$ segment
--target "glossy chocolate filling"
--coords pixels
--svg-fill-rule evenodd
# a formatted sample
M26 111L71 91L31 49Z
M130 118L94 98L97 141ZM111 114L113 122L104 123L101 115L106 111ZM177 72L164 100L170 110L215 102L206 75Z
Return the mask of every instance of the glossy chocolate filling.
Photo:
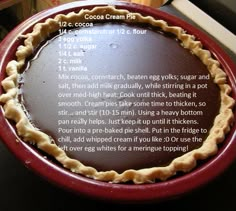
M187 152L200 147L207 136L212 125L215 117L219 111L220 99L218 86L211 80L180 80L181 75L209 76L209 72L205 66L198 58L182 47L178 41L171 36L150 28L146 28L118 23L103 23L94 25L92 30L108 30L101 35L86 33L92 28L83 28L55 37L42 47L34 59L30 61L27 69L22 76L22 86L23 96L22 100L35 126L51 136L59 146L65 149L70 157L80 160L83 164L94 167L99 170L115 170L119 172L129 169L139 169L167 165L175 158L180 156ZM141 79L141 75L152 75L167 76L165 80L154 81L149 78ZM133 84L134 87L114 90L115 84L125 84ZM179 88L167 87L167 84L190 84L190 87ZM191 97L170 96L170 93L191 93ZM192 89L193 84L207 84L207 89ZM204 133L200 132L191 132L187 129L204 129ZM146 102L145 106L134 106L138 102ZM164 111L178 111L179 115L167 113ZM109 79L104 77L99 80L94 76L105 76L110 75ZM73 78L75 75L87 78L83 79ZM171 102L172 106L166 106L166 101ZM102 93L117 93L109 96ZM71 40L80 37L84 37L76 41ZM136 79L129 79L136 74ZM77 85L84 84L80 89ZM155 97L149 95L155 92ZM68 106L67 102L74 102ZM186 102L181 105L177 102ZM179 80L173 79L175 75ZM151 82L153 86L147 87ZM80 93L81 98L75 93ZM93 136L93 142L89 141ZM59 103L63 102L64 106Z

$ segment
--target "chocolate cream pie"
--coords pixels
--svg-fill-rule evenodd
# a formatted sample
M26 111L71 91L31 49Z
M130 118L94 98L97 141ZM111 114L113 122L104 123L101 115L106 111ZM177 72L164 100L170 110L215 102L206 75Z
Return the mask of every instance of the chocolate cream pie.
M16 60L9 61L6 70L7 77L1 82L5 92L0 97L0 101L3 105L6 118L14 121L19 138L34 145L49 157L53 157L63 167L76 173L93 179L115 183L132 182L136 184L156 182L170 179L180 172L188 172L195 168L198 160L205 160L218 152L218 144L224 141L226 135L229 131L234 119L232 109L235 101L230 96L231 89L227 82L227 77L220 64L208 50L204 48L200 41L180 27L171 25L164 21L110 6L97 6L90 10L82 9L78 13L60 14L36 24L31 32L20 36L25 44L19 46L16 52Z

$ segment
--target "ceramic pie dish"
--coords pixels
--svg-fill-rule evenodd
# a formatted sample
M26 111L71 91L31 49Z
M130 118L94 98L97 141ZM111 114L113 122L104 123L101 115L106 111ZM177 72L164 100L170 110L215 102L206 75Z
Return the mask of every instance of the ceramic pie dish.
M234 126L227 132L227 136L220 145L218 153L204 161L192 171L186 174L162 181L155 182L152 184L142 184L138 185L130 184L114 184L115 179L110 181L114 183L109 183L89 178L73 173L62 167L54 161L46 158L44 154L33 147L22 141L15 131L15 126L3 116L4 112L2 108L1 123L1 136L4 142L13 152L21 160L31 168L50 181L73 192L82 193L89 196L103 199L107 198L111 198L115 200L126 201L137 201L142 200L147 201L160 200L173 197L189 191L194 188L201 186L209 180L213 178L225 169L234 159L234 146L235 130ZM232 90L231 93L233 99L235 96L235 71L233 63L223 51L208 37L204 34L188 24L174 17L162 12L147 7L124 3L118 3L114 6L118 9L125 9L135 13L140 13L143 15L150 15L157 19L163 20L174 26L178 26L188 31L188 33L195 36L219 61L228 77L228 82ZM83 8L91 10L95 7L101 7L107 5L100 5L81 3L72 3L64 6L48 10L38 14L25 21L11 32L1 44L1 53L2 57L1 62L1 81L6 77L4 71L7 65L15 56L16 49L22 41L21 39L15 39L19 34L23 35L31 32L33 27L36 23L41 22L53 17L58 14L66 14L72 11L78 12ZM116 49L117 47L114 43L111 47ZM140 183L139 180L132 180L136 183ZM188 184L184 188L182 184ZM156 174L151 172L149 174Z

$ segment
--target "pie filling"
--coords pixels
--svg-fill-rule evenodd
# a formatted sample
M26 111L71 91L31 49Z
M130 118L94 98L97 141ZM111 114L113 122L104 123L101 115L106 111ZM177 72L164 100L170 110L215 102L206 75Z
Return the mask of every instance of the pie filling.
M6 117L15 121L18 134L26 141L36 143L37 147L51 155L65 167L76 173L99 180L113 182L121 182L132 181L136 183L142 183L153 182L157 179L165 180L174 175L179 171L187 172L193 169L196 165L197 160L202 160L217 153L217 144L223 141L233 121L232 108L235 102L229 95L231 90L226 81L226 76L220 66L219 62L213 58L208 50L204 50L201 43L179 27L169 26L163 20L157 20L124 10L119 10L109 6L97 7L92 10L81 10L79 14L59 15L35 27L32 33L25 35L25 46L19 47L17 53L18 60L10 62L6 70L9 77L4 80L2 84L6 93L0 96L0 101L3 103ZM98 21L84 20L89 17L103 18L110 17L118 17L123 20L106 20Z
M92 166L101 171L112 169L121 173L128 169L137 169L168 165L171 161L187 152L200 147L205 139L208 133L195 132L201 127L209 131L219 110L220 101L219 88L212 80L192 80L188 82L192 87L194 82L207 83L207 89L194 89L197 97L185 96L169 97L175 94L180 93L192 95L193 89L183 88L187 81L179 79L190 74L197 78L202 75L206 76L209 74L205 65L195 55L190 54L188 50L181 47L178 41L157 31L146 29L145 35L135 34L118 35L119 30L129 31L145 29L138 26L133 26L116 23L96 24L92 29L97 30L115 31L114 33L100 36L95 35L89 36L91 41L86 42L86 46L97 46L93 49L80 49L82 41L78 42L74 41L70 55L62 56L58 55L63 51L58 48L61 43L60 36L53 38L41 51L35 60L31 61L27 71L23 74L24 82L22 87L24 103L34 123L37 127L51 135L59 146L64 147L69 156L79 160L86 165ZM75 67L87 67L86 71L71 71L67 69L76 65L64 64L58 69L58 57L68 63L77 60L82 62ZM179 77L174 84L172 78L156 82L146 77L151 75L161 77L172 75ZM75 40L79 37L74 30L73 33L63 35L64 40ZM108 78L97 80L92 78L107 76L107 75L120 77L115 81ZM178 86L178 92L175 88L157 89L154 85L164 87ZM117 85L135 85L131 88L116 88ZM168 100L174 105L169 108L162 105ZM99 116L99 111L104 110L111 114ZM145 79L130 80L132 76L141 76ZM81 34L89 34L82 31L91 30L90 28L80 28ZM168 149L172 146L180 147L171 153ZM118 146L127 147L124 151L118 151ZM207 103L204 108L199 107L199 102ZM71 79L75 74L83 80ZM180 102L185 102L191 106L181 106ZM88 111L98 113L97 115L88 115ZM171 112L179 112L178 114L170 116ZM164 145L166 149L156 150ZM168 143L163 140L173 138ZM181 130L178 134L173 128ZM128 128L131 132L124 134ZM150 124L146 124L146 120L150 120ZM199 141L193 141L193 137L195 137ZM75 150L78 145L82 149ZM183 124L177 124L181 119ZM80 128L79 132L73 128ZM74 141L80 137L81 141ZM135 87L140 84L141 88ZM138 141L134 137L138 136ZM189 125L188 121L193 123ZM194 114L190 114L193 110Z

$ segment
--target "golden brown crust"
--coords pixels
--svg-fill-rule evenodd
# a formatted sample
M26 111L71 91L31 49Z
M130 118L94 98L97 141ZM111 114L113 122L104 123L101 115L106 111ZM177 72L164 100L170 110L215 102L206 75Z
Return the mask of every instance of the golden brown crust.
M98 180L119 183L128 181L132 181L136 184L155 182L156 179L165 180L174 175L179 171L188 172L196 166L198 160L205 159L217 153L218 148L217 144L223 141L226 133L228 133L234 118L233 117L232 107L234 106L234 101L229 95L231 91L230 87L226 82L226 73L222 70L218 61L212 58L211 53L207 50L203 49L201 42L196 40L192 35L188 34L181 28L177 26L169 26L164 20L156 20L149 16L145 17L137 13L132 13L137 18L124 20L125 22L148 23L160 27L163 31L172 33L179 39L184 47L189 49L194 54L200 58L202 62L206 65L214 81L220 87L221 104L219 113L216 117L213 126L210 131L208 136L201 147L191 151L175 159L167 167L158 167L136 170L129 169L120 174L112 170L103 172L99 171L92 167L83 165L80 161L69 158L63 150L57 146L53 140L46 134L33 126L26 115L18 101L18 85L17 81L19 76L19 72L25 63L26 58L30 56L38 45L52 33L60 29L59 21L64 21L72 23L80 21L87 22L84 18L84 14L115 14L125 15L131 12L125 10L121 10L111 6L105 6L101 7L96 7L91 10L82 10L78 13L70 13L66 15L58 15L53 19L48 19L43 23L39 23L35 25L32 32L22 36L25 40L23 46L19 46L16 53L17 61L10 61L7 66L6 71L8 77L2 81L2 85L6 93L0 96L0 100L4 105L5 117L15 121L18 135L25 141L34 141L38 148L55 157L65 168L69 169L73 172Z

